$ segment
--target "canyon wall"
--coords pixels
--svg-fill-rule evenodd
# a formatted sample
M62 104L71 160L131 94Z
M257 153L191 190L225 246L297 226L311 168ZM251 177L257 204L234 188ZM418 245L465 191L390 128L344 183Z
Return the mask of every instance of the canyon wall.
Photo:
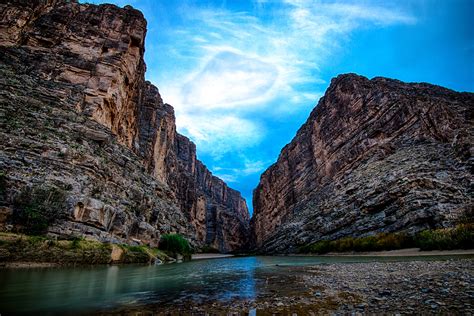
M146 243L156 245L161 233L176 232L184 234L197 246L207 245L225 252L241 249L247 243L249 231L247 206L239 193L214 176L196 157L196 147L190 140L176 132L174 112L171 106L163 103L157 88L145 80L144 45L146 30L146 21L141 13L129 6L122 9L112 5L92 5L63 0L37 0L33 1L11 0L0 4L1 77L0 81L1 123L0 164L3 187L0 202L0 221L5 230L22 224L16 221L16 201L21 191L34 191L37 186L64 190L66 210L48 229L49 234L66 235L83 235L104 241Z
M251 222L254 246L265 252L295 252L298 246L321 240L330 240L350 236L367 236L375 233L404 231L410 234L429 228L449 227L462 220L472 220L472 185L473 117L474 94L455 92L441 87L428 84L409 84L385 78L368 79L354 74L347 74L334 78L325 94L291 142L283 148L276 163L264 172L254 193L254 214Z

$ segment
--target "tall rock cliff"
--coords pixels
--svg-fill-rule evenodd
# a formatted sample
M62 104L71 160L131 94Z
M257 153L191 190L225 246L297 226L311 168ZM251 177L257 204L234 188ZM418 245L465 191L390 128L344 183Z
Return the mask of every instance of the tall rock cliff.
M428 84L409 84L385 78L368 79L353 74L339 76L331 81L330 87L292 141L283 148L277 162L264 172L254 193L254 213L252 224L255 246L267 252L294 252L297 246L325 239L336 239L347 236L364 236L379 232L403 231L413 233L422 229L451 226L464 217L472 217L472 161L474 93L458 93L441 87Z
M217 178L197 159L195 146L190 140L176 132L173 108L163 103L157 88L144 79L146 67L143 59L146 28L146 21L141 13L129 6L122 9L112 5L92 5L63 0L10 0L0 4L0 126L0 159L1 177L0 222L4 229L15 229L22 224L18 219L19 198L23 194L36 194L40 187L64 191L65 212L57 216L48 229L49 233L61 235L86 235L105 241L156 243L162 233L179 232L188 236L197 245L209 245L225 252L240 249L247 241L249 232L247 207L239 192L229 188L223 181Z

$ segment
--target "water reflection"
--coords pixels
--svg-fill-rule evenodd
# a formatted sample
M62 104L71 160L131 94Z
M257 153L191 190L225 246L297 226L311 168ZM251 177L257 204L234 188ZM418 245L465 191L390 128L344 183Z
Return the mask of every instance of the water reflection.
M11 269L0 269L0 313L23 312L83 312L126 305L179 302L183 299L191 299L195 301L210 300L228 301L238 298L251 299L257 297L267 275L278 275L281 266L321 264L328 262L347 262L399 260L401 258L376 258L272 257L244 257L197 261L157 266L106 266L75 268Z
M123 305L137 304L145 301L168 302L185 297L196 300L205 299L227 300L238 297L245 298L251 298L255 296L255 268L259 266L257 258L251 257L227 260L207 260L159 266L106 266L90 268L77 268L10 270L0 270L0 311L8 312L86 310Z

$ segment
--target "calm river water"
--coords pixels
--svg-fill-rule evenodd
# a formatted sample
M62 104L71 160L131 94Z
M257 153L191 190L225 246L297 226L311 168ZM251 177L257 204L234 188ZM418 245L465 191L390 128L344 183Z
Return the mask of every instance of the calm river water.
M352 262L413 260L433 260L433 257L404 258L396 257L240 257L194 261L177 264L168 264L157 266L144 266L134 265L54 268L16 269L0 269L0 315L31 313L47 313L51 314L91 312L145 304L172 304L181 300L190 299L194 301L215 300L225 301L237 298L252 299L258 295L260 282L263 275L273 274L278 275L281 266L293 266L312 265L337 262L342 264Z

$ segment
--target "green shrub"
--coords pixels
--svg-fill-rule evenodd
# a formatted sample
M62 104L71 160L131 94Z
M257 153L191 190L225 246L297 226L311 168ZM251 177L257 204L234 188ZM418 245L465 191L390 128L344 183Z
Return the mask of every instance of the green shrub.
M41 235L45 233L50 225L56 221L64 218L66 209L66 197L64 191L58 188L46 186L42 187L37 187L31 188L27 187L14 198L14 210L13 223L22 225L25 233L29 235Z
M182 236L178 234L165 234L161 236L159 244L159 249L174 254L180 254L184 256L189 256L192 252L191 248L188 241Z
M74 237L71 242L71 246L70 244L71 249L76 249L80 248L81 242L85 240L84 237Z
M384 234L380 234L375 237L377 237L376 246L376 250L393 250L414 247L415 245L413 239L414 238L403 233L396 233L388 234Z
M329 241L319 241L315 243L303 246L299 248L299 253L313 253L322 254L330 252L344 252L357 251L355 252L369 251L392 250L410 247L413 245L413 241L411 237L401 233L391 234L382 233L374 236L360 237L358 238L348 237L337 240Z
M326 253L332 251L331 246L331 242L329 241L321 241L315 244L314 244L311 250L312 252L319 253Z
M331 251L344 252L350 251L354 249L354 239L350 237L349 238L345 238L337 240L331 242L333 250Z
M450 228L433 230L425 230L418 234L415 239L418 247L422 250L441 250L464 249L470 249L474 247L474 224L460 224L454 228Z
M330 252L370 251L394 250L414 247L418 247L422 250L440 250L463 249L470 249L474 247L474 224L461 224L453 228L430 230L423 231L413 237L402 233L382 233L377 235L357 238L347 237L342 239L330 241L319 241L315 243L302 246L298 249L300 253L309 253L322 254Z
M354 240L354 250L357 251L370 251L378 248L378 241L377 237L373 236L369 236L360 238Z

